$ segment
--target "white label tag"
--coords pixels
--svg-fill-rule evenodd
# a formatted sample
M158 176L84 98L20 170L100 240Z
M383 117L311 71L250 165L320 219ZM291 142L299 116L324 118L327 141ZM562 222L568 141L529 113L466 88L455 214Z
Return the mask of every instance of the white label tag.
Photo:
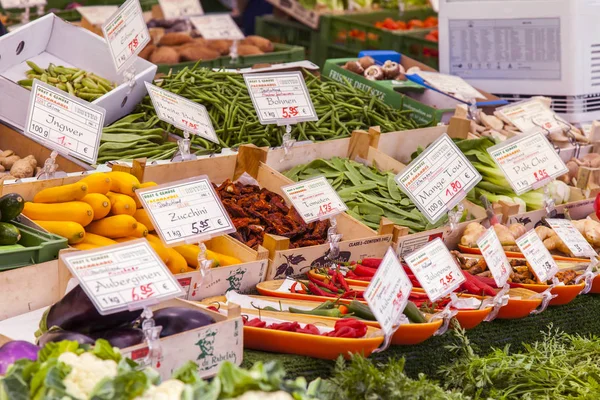
M150 96L153 105L160 119L175 126L180 129L202 137L213 142L218 144L219 141L205 106L195 103L175 94L162 89L147 82L145 82L146 87Z
M44 0L0 0L0 4L1 4L3 9L10 9L21 8L32 7L40 5L46 5L48 1Z
M452 292L457 288L466 280L461 271L454 258L441 239L438 238L422 247L418 250L404 257L405 261L413 272L432 303Z
M516 244L524 255L531 268L539 281L543 284L552 279L559 269L556 263L549 252L546 248L534 229L532 229L516 240Z
M502 288L506 283L511 273L512 269L502 246L494 229L490 227L485 234L477 241L477 244L495 281L498 288Z
M183 295L183 290L164 264L145 239L135 241L82 252L63 253L60 257L80 284L100 314L105 315L129 309L137 309Z
M541 101L537 99L532 99L520 102L501 107L497 111L507 120L517 127L522 133L547 132L559 132L562 128L561 124L558 122L556 114Z
M80 15L93 25L102 25L107 20L118 10L118 6L112 6L81 6L76 8Z
M468 191L472 189L482 178L477 171L453 142L448 135L444 134L434 142L420 155L414 160L401 172L395 178L400 187L412 200L430 222L435 223L452 208L466 197Z
M393 251L390 247L386 253L378 269L364 293L364 298L375 316L385 334L390 336L394 331L394 327L399 319L408 301L413 286L411 282Z
M306 223L326 219L343 212L347 210L347 207L330 184L325 177L318 177L285 186L281 188L283 192L290 200L300 215Z
M570 220L562 219L546 219L547 222L569 249L576 257L594 258L598 256L596 252L583 236L577 229Z
M418 71L417 73L421 78L425 80L427 84L442 92L461 99L467 101L475 100L477 98L486 99L482 94L460 77L433 72L423 71Z
M517 195L542 186L555 178L568 172L566 165L542 133L538 132L530 135L519 135L493 147L488 148L488 152L501 169Z
M33 83L29 101L28 112L25 128L25 133L38 141L42 141L52 148L63 154L69 154L90 164L96 164L101 135L106 111L102 108L35 79Z
M285 125L305 121L314 121L318 120L311 98L301 73L299 72L290 72L286 73L277 73L245 74L244 78L255 109L262 125L274 124Z
M206 240L214 236L235 232L235 228L224 207L219 197L213 188L209 179L205 176L201 176L143 189L138 189L136 193L150 217L163 242L169 247L181 243L196 243Z
M199 15L203 15L204 13L202 6L199 0L160 0L158 1L163 13L163 18L168 20L171 19L176 19L184 17Z
M108 44L109 50L118 74L127 69L134 62L137 55L150 41L150 35L144 19L139 0L127 0L124 4L120 6L117 12L102 25L103 34Z
M212 14L208 15L190 18L190 21L205 40L242 40L245 36L229 14Z

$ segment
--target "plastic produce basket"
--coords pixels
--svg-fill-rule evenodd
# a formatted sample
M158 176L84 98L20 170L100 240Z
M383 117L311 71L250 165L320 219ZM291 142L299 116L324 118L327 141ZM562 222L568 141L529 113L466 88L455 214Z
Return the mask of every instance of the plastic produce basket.
M212 60L199 63L199 67L214 68L230 69L251 67L256 64L267 64L284 63L304 60L305 52L304 47L285 45L275 43L273 52L260 55L244 56L240 56L237 63L231 64L231 57L225 56ZM170 70L175 73L186 67L192 67L198 63L193 61L171 65L163 64L159 64L157 72L168 74Z
M19 229L21 233L21 240L17 243L25 247L8 251L0 251L0 271L41 263L57 259L59 251L68 247L67 239L50 233L42 232L21 223L13 221L11 223Z

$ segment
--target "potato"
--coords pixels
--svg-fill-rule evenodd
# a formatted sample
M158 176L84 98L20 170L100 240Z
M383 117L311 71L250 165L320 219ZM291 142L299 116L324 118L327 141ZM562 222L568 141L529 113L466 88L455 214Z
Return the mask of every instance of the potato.
M175 49L168 47L162 46L164 47L158 47L151 55L149 61L155 64L175 64L179 62L179 55Z
M222 55L228 55L230 51L230 48L232 44L232 40L209 40L211 41L207 41L207 43L208 47L217 51Z
M140 52L138 56L146 60L148 60L153 52L156 48L156 46L155 45L150 43Z
M269 40L260 36L252 35L247 37L240 43L246 45L252 45L258 47L261 51L266 52L272 52L274 49L273 43Z
M217 51L209 48L202 45L197 45L195 46L189 46L185 48L180 50L179 53L181 60L185 61L212 60L220 57L222 55Z
M176 46L191 42L193 41L192 37L189 34L180 32L171 32L163 35L158 43L159 46Z
M239 46L238 44L238 55L243 56L264 54L264 52L260 50L257 46L244 44L244 45L240 44Z

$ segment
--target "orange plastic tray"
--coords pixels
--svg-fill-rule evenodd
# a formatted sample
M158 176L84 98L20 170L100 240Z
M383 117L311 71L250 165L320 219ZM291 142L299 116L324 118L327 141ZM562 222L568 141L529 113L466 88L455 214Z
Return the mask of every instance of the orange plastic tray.
M562 305L570 303L583 289L586 283L579 283L581 284L571 285L557 286L552 289L552 293L558 296L550 301L549 306L555 306ZM522 284L522 287L536 292L541 293L548 289L550 285L532 284Z
M592 286L589 293L600 294L600 275L599 275L595 277L592 283Z
M481 255L481 252L479 248L468 247L460 244L459 243L458 247L461 253L476 255ZM589 263L589 259L573 258L564 256L552 255L553 259L559 261L563 261L582 262ZM516 258L523 259L524 255L521 252L505 251L506 256L509 258Z

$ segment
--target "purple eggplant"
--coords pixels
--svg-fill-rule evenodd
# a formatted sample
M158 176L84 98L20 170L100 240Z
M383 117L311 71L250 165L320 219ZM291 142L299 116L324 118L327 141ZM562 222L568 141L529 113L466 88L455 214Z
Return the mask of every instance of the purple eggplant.
M20 359L29 359L36 362L39 349L39 347L27 341L11 341L4 344L0 349L0 375L4 375L11 364Z
M59 342L64 340L75 341L81 344L89 344L91 345L95 344L95 340L91 337L77 332L68 331L64 330L56 329L44 333L38 340L38 345L42 347L51 342Z
M40 321L40 331L45 332L54 326L59 327L64 330L87 334L96 331L103 331L115 328L131 322L138 318L141 314L141 310L132 312L125 311L103 316L99 314L94 305L80 286L77 286L64 296L61 300L50 307Z
M160 337L165 337L201 327L214 323L215 321L212 317L197 309L180 307L167 307L154 312L153 318L156 326L162 326Z
M141 329L131 328L118 328L100 332L95 332L92 334L93 338L97 339L101 338L106 340L113 346L121 349L139 344L143 342L145 337L143 332Z

